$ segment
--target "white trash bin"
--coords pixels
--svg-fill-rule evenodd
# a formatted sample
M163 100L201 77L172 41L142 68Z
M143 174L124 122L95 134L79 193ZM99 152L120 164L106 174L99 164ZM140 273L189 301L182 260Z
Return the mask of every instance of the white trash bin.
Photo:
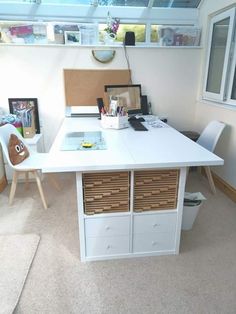
M191 230L198 213L200 206L201 208L202 201L200 200L193 205L184 205L183 209L182 224L182 230Z
M192 227L197 216L199 209L201 206L203 200L207 200L206 199L202 193L200 192L193 193L185 192L184 197L183 215L182 218L182 230L190 230Z

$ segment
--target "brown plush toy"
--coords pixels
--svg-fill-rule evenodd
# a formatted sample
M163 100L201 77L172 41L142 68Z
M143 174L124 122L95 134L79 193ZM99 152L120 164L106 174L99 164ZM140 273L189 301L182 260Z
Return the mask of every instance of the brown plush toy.
M14 166L15 165L20 163L24 160L29 156L29 152L27 148L26 148L24 144L16 135L12 134L11 134L8 145L9 156L10 160Z

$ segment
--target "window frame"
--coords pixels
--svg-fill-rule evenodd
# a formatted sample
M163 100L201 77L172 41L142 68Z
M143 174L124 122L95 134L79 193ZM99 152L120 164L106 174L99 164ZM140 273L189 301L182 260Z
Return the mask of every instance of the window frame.
M231 65L232 66L230 58L232 52L233 46L233 42L235 34L235 20L236 8L234 7L228 10L216 15L211 18L208 36L208 44L206 56L206 61L203 92L203 99L206 100L215 101L223 103L229 103L229 77L232 71ZM207 91L207 84L209 69L211 52L213 37L212 38L213 33L214 25L218 22L223 20L230 17L229 27L228 31L227 38L225 53L223 67L223 71L221 79L220 93L214 93ZM235 100L230 103L236 105ZM232 80L233 83L233 77Z
M228 96L227 94L228 103L231 105L235 105L236 107L236 99L233 99L231 98L233 86L234 80L234 74L236 77L236 25L235 26L235 32L232 44L231 55L231 68L228 87ZM236 19L235 22L236 23Z

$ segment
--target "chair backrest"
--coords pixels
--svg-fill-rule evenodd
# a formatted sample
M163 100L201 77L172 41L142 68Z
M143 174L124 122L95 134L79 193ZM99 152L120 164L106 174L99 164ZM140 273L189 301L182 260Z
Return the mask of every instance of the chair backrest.
M6 124L2 126L0 126L0 145L1 143L3 153L9 165L14 168L10 160L8 150L8 145L11 133L12 134L14 134L22 141L29 151L30 151L29 146L25 143L23 138L16 128L12 125L10 124Z
M205 128L202 132L200 136L197 141L198 144L202 146L208 150L212 152L216 149L215 148L220 136L221 136L222 132L226 125L222 122L218 121L211 121Z

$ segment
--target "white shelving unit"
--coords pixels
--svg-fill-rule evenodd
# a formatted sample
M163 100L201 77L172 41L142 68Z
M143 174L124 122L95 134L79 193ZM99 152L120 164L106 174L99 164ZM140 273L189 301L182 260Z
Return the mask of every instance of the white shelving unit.
M77 173L76 177L77 185L79 226L80 234L80 247L81 261L88 261L101 260L130 257L151 256L174 254L178 254L179 250L180 235L182 215L184 187L185 187L186 168L180 168L179 179L177 183L178 188L176 208L170 209L151 210L138 213L134 211L134 171L130 171L130 194L129 211L127 212L85 215L84 198L83 173Z

